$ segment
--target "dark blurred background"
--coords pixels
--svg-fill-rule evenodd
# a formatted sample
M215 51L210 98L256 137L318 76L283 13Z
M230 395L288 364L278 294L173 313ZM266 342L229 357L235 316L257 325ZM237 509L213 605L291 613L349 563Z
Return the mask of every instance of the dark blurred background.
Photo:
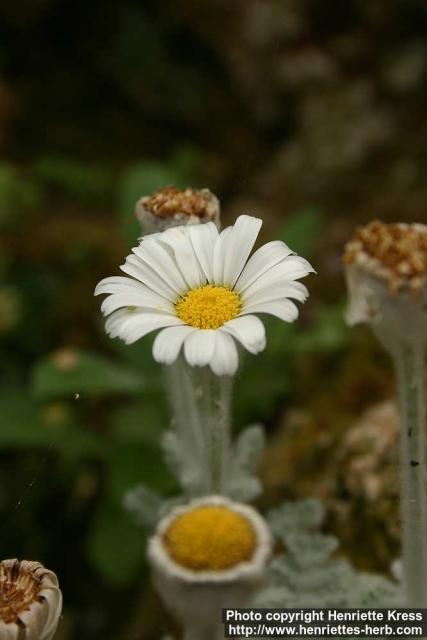
M268 350L255 360L248 356L236 382L235 429L259 420L266 425L269 444L260 469L266 488L260 507L276 504L280 499L311 495L320 497L329 509L327 527L341 537L343 551L361 568L385 571L398 552L395 477L396 410L390 364L365 329L348 330L344 324L345 288L340 258L342 247L356 225L373 218L426 222L427 184L427 4L422 0L231 0L119 1L20 0L0 3L0 556L41 560L58 573L65 597L65 613L58 640L129 640L159 638L169 625L152 590L143 558L146 535L121 508L123 493L140 481L168 496L177 490L161 459L158 436L168 422L159 370L151 359L149 338L130 348L106 338L93 290L99 278L114 274L140 233L132 210L138 197L164 185L210 187L221 199L225 224L244 212L262 216L265 222L262 240L280 237L313 262L319 274L308 282L312 296L296 325L268 322Z

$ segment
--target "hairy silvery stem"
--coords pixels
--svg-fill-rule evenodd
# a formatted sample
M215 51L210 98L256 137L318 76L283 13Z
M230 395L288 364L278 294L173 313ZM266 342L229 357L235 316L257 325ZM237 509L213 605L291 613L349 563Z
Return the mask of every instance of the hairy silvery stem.
M223 494L227 484L227 470L229 466L231 415L231 403L232 377L219 377L214 374L209 367L205 367L201 372L197 390L200 412L201 428L204 436L206 455L208 481L207 494Z
M194 495L225 494L227 487L227 472L230 450L231 404L232 377L218 377L208 367L198 368L189 367L182 355L174 364L166 367L168 382L169 396L174 416L175 433L179 441L179 447L182 453L183 466L180 475L190 493Z
M425 384L424 375L424 352L423 345L402 344L393 352L398 378L402 422L401 429L401 489L403 536L403 577L410 606L427 607L427 511L426 440L425 436L426 418L424 395Z
M410 607L427 607L427 509L425 384L424 367L427 336L427 227L423 225L387 224L374 222L366 227L359 229L346 248L344 259L347 265L347 281L350 297L347 319L351 325L361 322L368 323L383 346L393 357L398 378L401 413L401 494L403 569L403 579L407 603Z

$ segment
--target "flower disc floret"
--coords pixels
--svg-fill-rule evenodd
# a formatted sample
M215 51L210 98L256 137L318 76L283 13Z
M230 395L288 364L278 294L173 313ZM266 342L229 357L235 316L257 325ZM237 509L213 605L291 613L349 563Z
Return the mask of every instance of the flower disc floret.
M239 295L228 287L209 284L204 286L192 289L182 296L176 305L177 315L184 323L195 328L202 329L217 329L223 325L228 321L238 316L241 308L241 304Z
M202 506L180 516L174 520L164 535L164 543L170 555L178 564L193 570L223 570L231 568L251 558L256 546L256 538L255 533L251 525L245 517L223 506Z

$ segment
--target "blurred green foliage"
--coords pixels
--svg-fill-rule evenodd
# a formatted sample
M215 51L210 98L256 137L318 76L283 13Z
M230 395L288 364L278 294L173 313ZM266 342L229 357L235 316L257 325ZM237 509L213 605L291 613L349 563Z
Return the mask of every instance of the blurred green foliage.
M137 392L143 388L144 380L141 374L121 366L109 359L88 352L82 353L75 351L64 351L56 354L54 358L41 359L34 367L32 381L32 389L35 396L41 399L50 399L74 395L77 399L82 394L100 396Z
M14 226L14 222L18 216L24 215L41 204L42 200L42 190L41 186L37 180L29 177L24 178L24 183L22 174L16 166L12 164L4 162L0 162L0 222L1 228L9 228Z

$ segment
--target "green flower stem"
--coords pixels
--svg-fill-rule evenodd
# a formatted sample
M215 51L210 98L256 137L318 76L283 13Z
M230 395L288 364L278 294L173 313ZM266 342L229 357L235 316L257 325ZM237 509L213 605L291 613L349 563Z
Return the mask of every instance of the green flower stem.
M185 488L195 495L224 494L227 488L227 471L229 466L230 446L232 377L218 377L207 367L190 367L181 356L175 363L167 368L169 396L174 416L174 423L182 454L184 468L181 471L181 479L185 475L188 481Z
M426 425L424 365L424 349L422 344L402 344L393 352L398 376L401 411L401 500L403 535L403 577L407 595L407 605L414 607L427 607L427 509L426 440L425 433Z

